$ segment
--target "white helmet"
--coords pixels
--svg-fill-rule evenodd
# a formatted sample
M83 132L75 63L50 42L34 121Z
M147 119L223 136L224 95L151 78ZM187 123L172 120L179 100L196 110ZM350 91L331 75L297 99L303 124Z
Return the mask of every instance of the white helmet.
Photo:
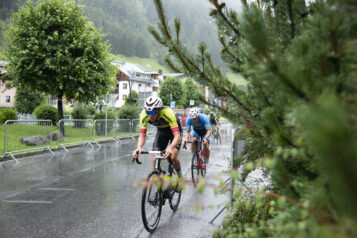
M191 109L190 108L189 115L191 118L195 118L199 116L199 112L197 108L198 107L195 107Z
M144 106L145 110L150 111L161 108L163 105L162 101L159 97L155 96L151 96L149 97L148 97L144 103Z

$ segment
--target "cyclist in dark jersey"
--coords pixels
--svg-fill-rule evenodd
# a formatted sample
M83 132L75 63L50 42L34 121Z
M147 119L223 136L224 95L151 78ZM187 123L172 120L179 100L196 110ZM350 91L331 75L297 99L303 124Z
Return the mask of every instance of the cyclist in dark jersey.
M215 112L210 112L210 118L209 116L211 126L214 127L218 124L217 123L214 113Z
M150 124L157 127L157 131L155 139L153 145L153 150L158 151L165 151L164 158L171 157L174 167L180 177L182 176L179 159L178 161L177 156L181 146L182 136L182 131L181 124L179 120L175 115L173 110L168 107L163 107L161 99L156 96L151 96L146 99L144 104L144 108L140 115L140 133L137 145L137 148L133 152L133 157L137 158L141 152L146 140L146 133L148 124ZM153 169L155 165L155 155L153 155Z

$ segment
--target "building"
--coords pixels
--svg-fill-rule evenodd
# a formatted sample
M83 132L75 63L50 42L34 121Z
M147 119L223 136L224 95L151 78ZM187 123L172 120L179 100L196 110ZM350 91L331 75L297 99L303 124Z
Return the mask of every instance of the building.
M14 106L14 102L16 93L16 88L6 89L6 83L12 82L10 77L6 76L6 70L7 62L5 61L0 61L0 107L5 108L11 108Z
M124 61L122 62L112 61L112 64L118 67L119 71L117 74L117 84L113 94L110 96L110 100L113 107L118 108L123 106L127 97L129 97L130 91L134 90L138 93L139 99L139 106L143 105L144 100L149 96L158 94L159 87L160 83L160 74L154 71L145 69L145 68L138 64L130 63Z

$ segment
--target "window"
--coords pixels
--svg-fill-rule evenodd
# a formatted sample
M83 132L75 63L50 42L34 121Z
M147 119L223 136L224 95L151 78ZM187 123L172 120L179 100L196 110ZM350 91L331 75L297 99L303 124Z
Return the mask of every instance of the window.
M136 77L140 77L140 74L138 73L136 73Z
M127 89L127 83L123 83L123 89Z
M8 103L12 102L11 101L11 96L6 96L5 98L5 102Z
M121 99L125 100L127 96L128 95L123 94L123 98Z
M137 85L140 87L143 85L141 84Z

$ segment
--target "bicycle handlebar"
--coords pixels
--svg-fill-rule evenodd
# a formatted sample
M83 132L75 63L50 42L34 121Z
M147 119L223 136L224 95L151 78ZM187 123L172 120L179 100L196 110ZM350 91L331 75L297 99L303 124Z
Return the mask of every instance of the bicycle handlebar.
M166 152L164 151L142 151L141 154L163 154ZM134 158L134 156L132 159L132 163L136 162L138 164L142 164L142 162L140 162L138 158ZM138 152L140 151L136 151L136 154L140 153Z

